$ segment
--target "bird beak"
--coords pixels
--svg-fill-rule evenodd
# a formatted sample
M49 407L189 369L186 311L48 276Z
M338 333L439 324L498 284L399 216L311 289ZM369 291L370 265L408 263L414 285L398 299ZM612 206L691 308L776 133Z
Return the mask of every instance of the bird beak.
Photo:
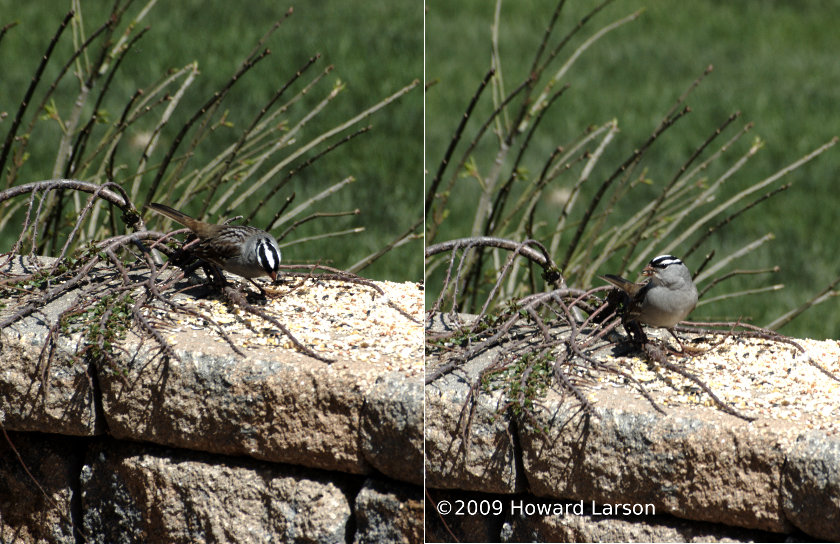
M646 266L641 273L641 275L646 276L651 276L655 274L655 269L649 266Z
M275 271L270 271L269 274L269 276L273 282L276 282L277 274Z

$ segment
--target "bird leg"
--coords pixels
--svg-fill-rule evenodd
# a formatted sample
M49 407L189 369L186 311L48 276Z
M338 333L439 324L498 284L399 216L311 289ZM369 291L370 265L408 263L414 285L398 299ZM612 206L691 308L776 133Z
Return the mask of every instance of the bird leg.
M227 279L219 266L211 262L202 260L201 262L207 276L213 278L212 284L222 290L229 283ZM263 300L268 300L268 293L257 283L252 280L254 279L246 278L255 286L256 286L262 296Z
M679 338L672 329L667 329L668 331L674 338L680 346L682 352L678 354L684 355L688 355L693 356L704 353L709 350L704 350L701 348L696 348L687 346L683 344ZM674 352L676 354L678 353Z
M649 342L640 324L635 320L623 322L625 330L630 338L636 343L643 345Z
M625 330L633 341L643 346L649 342L647 337L638 321L635 320L624 323ZM680 352L675 351L665 348L673 354L681 356L694 356L704 351L701 349L696 349L685 345L674 332L672 329L666 329L676 341L681 348Z
M259 289L261 293L263 298L267 300L269 298L267 292L257 283L252 279L248 278L249 281Z

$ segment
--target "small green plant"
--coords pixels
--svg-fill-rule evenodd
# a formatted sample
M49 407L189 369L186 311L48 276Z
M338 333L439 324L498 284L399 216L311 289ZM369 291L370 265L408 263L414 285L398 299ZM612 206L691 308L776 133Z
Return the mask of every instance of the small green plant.
M516 416L533 410L534 403L544 396L546 392L553 382L553 367L555 360L551 354L538 355L533 353L528 353L499 369L494 369L482 375L482 383L486 392L502 389L505 393L506 402L499 410L504 411L510 408Z

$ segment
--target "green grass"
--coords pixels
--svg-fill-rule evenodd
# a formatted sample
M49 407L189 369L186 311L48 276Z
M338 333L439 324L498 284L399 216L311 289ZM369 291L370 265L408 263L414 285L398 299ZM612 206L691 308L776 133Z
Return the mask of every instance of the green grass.
M312 56L319 52L323 57L304 78L305 82L331 64L336 68L304 101L302 112L316 103L340 80L348 87L326 110L307 126L301 139L315 136L354 116L422 76L423 13L421 4L384 1L312 1L295 6L295 12L265 44L273 52L235 85L223 104L233 128L220 128L198 148L188 170L204 163L234 141L268 99ZM309 222L282 242L333 231L364 227L364 233L288 246L283 259L292 262L324 262L343 269L385 245L422 217L422 89L416 89L350 130L371 124L374 130L337 149L299 174L274 200L271 214L295 191L297 204L352 174L357 182L316 206L317 211L331 212L360 209L360 215ZM127 100L138 88L147 88L167 70L197 61L201 74L163 134L161 150L151 163L159 161L183 122L227 80L275 21L280 20L291 4L256 0L241 8L227 3L191 1L158 3L140 25L151 27L122 65L105 104L111 122L117 121ZM36 67L65 13L70 9L70 2L43 4L0 0L0 25L19 20L0 43L0 64L4 73L0 86L0 110L10 114L0 125L4 138ZM366 277L399 281L423 279L421 242L415 241L398 248L361 273ZM38 123L29 150L32 156L19 183L50 179L58 133L57 123ZM68 56L72 44L70 28L62 38L32 102L36 105ZM83 14L88 35L101 25L112 3L82 2ZM56 93L56 103L70 105L78 90L78 84L67 76ZM0 238L0 251L7 251L18 233L5 231ZM135 168L142 148L131 148L125 162ZM130 7L128 19L134 18L146 2L136 2ZM263 226L269 218L257 217L256 225ZM235 213L248 214L247 204ZM186 211L199 209L196 201ZM293 165L316 153L312 151Z
M643 16L606 36L579 59L564 80L572 85L543 122L524 164L533 179L552 148L570 141L588 125L599 125L615 117L622 131L592 175L591 191L646 138L671 106L709 64L715 69L686 101L693 111L655 143L644 162L654 186L638 188L627 201L628 215L657 193L696 147L735 110L742 113L738 126L754 121L756 127L730 153L731 158L742 155L755 136L764 140L764 148L724 186L724 196L729 196L770 175L840 134L840 122L834 112L840 80L840 37L834 28L840 5L804 1L794 3L750 1L734 3L703 1L681 4L659 0L617 1L595 17L560 55L565 57L599 28L644 7ZM703 306L691 316L697 320L753 316L755 324L764 324L808 299L840 274L840 254L836 249L836 220L840 197L837 191L840 151L837 147L774 184L793 182L793 188L745 214L710 243L721 257L771 231L777 239L735 263L735 268L752 269L780 265L781 271L773 276L748 276L722 283L707 296L784 282L785 290ZM453 3L427 1L426 80L440 80L426 95L426 165L433 173L479 81L490 66L490 34L494 2ZM506 87L510 92L525 76L556 2L541 1L525 3L504 2L499 44ZM810 310L782 330L786 334L817 338L840 338L840 312L835 298ZM446 222L435 242L469 235L477 189L473 180L461 180L449 205L453 219ZM568 2L556 36L563 36L596 2ZM491 108L485 99L464 136L468 142ZM486 171L495 148L489 145L476 151L477 163ZM559 208L545 205L540 220L554 221ZM428 277L430 297L436 293L439 277ZM711 169L707 175L712 180L723 171L723 166ZM703 255L695 254L687 264L697 267ZM714 149L738 130L729 129Z

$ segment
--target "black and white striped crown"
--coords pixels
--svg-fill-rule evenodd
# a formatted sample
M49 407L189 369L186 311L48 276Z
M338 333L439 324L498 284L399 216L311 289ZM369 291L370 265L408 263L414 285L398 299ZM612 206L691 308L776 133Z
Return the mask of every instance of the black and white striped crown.
M660 255L651 260L649 264L650 268L664 269L672 265L677 264L682 264L681 260L671 255Z

